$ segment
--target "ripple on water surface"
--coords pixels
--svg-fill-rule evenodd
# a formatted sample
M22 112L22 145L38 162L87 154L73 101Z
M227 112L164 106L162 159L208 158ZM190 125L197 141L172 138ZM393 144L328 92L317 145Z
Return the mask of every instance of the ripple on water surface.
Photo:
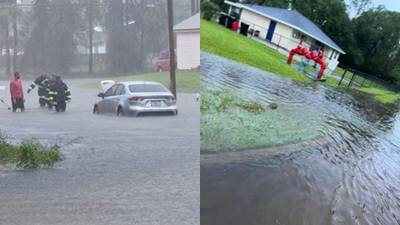
M400 118L398 107L378 104L369 96L350 91L331 88L316 84L303 85L281 77L208 54L202 53L202 61L201 74L203 95L211 90L221 90L245 101L256 101L267 106L271 102L276 102L280 105L276 111L266 108L265 112L256 115L236 108L231 108L224 112L203 113L201 121L202 130L202 149L229 149L229 144L233 150L244 146L253 147L290 142L298 136L308 139L311 144L298 151L292 151L275 156L245 157L247 151L229 154L241 154L238 161L221 161L217 163L203 163L210 157L225 159L226 154L203 155L201 167L201 224L233 225L240 224L268 224L305 225L314 224L353 225L400 224ZM241 118L241 123L236 122L236 118ZM240 140L241 135L247 140ZM212 145L221 142L217 147Z
M262 105L265 110L259 113L255 113L229 106L224 112L208 110L202 111L201 124L201 147L203 151L217 151L247 149L273 146L298 142L317 138L322 134L320 125L324 116L321 111L309 104L310 98L319 98L317 91L311 86L306 88L287 79L281 79L275 75L225 60L211 55L203 54L201 71L202 87L202 104L221 101L220 96L212 94L217 91L231 97L236 101L249 102L256 102ZM278 108L274 110L268 106L272 103L278 103Z

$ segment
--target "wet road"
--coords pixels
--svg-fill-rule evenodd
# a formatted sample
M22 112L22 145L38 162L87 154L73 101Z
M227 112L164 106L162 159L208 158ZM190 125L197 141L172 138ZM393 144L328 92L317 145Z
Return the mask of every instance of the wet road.
M178 94L179 116L147 116L136 118L119 118L111 116L92 115L91 111L93 103L96 99L97 90L80 88L81 83L90 82L90 80L74 80L69 82L72 94L72 103L68 106L65 115L38 109L36 92L27 96L26 113L11 114L4 107L0 107L0 131L13 141L29 138L35 138L45 143L54 143L62 145L65 160L50 169L17 171L9 168L0 167L0 224L14 225L59 224L89 225L132 224L154 225L199 224L199 125L199 106L194 94ZM8 95L0 91L0 96L8 100Z
M206 54L202 54L202 88L235 91L246 98L267 102L274 101L284 106L285 110L293 109L292 113L293 117L298 116L296 108L308 107L314 112L310 114L308 119L311 123L318 118L315 128L320 134L320 138L312 139L297 145L291 145L273 148L214 154L202 154L201 159L201 225L252 225L271 224L294 225L395 225L400 224L400 121L399 105L379 105L368 96L348 90L336 89L319 85L301 85L284 78Z

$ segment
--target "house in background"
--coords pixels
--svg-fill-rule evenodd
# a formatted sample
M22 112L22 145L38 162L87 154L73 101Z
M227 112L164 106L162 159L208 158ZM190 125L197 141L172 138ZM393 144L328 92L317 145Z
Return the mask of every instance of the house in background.
M232 25L233 19L239 22L240 27L239 32L244 35L254 37L282 50L289 51L294 48L302 41L303 46L307 46L312 50L323 51L325 60L327 61L328 69L333 71L339 63L339 58L340 54L345 54L344 50L342 49L316 25L296 10L292 10L290 5L288 9L269 7L252 4L247 4L237 3L229 1L224 2L229 5L229 10L227 14L221 13L220 20L220 24ZM222 20L226 17L226 23Z
M177 68L183 70L192 69L196 68L200 66L200 14L198 13L189 18L174 26L174 31L176 35L176 50L177 64Z

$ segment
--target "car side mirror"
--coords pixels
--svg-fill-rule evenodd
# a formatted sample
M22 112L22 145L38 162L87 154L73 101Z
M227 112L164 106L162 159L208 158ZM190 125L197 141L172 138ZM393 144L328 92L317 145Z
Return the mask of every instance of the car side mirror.
M100 93L99 92L98 97L103 98L105 97L105 94L104 93Z

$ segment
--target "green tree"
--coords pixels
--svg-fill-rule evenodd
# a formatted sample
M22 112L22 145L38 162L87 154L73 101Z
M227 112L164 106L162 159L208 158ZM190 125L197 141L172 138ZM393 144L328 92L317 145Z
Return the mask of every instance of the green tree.
M33 15L31 20L33 24L33 28L25 45L23 59L23 64L25 68L31 68L36 69L45 70L47 65L47 51L48 35L42 35L47 34L50 27L50 14L49 10L50 4L50 0L40 0L33 6Z
M123 67L124 63L124 59L125 49L124 43L126 42L126 37L124 31L124 18L123 11L124 13L124 8L122 0L109 0L107 7L107 11L105 19L106 24L107 36L107 53L106 58L107 66L111 71L118 72L125 72Z
M388 11L383 8L369 10L363 13L358 17L353 20L354 34L356 42L364 57L364 63L360 67L365 71L379 76L386 79L390 79L395 68L399 66L400 34L400 13Z
M25 46L23 60L26 68L37 69L44 71L59 73L69 73L70 69L74 62L76 46L74 35L78 28L80 13L79 6L73 3L72 0L59 0L55 1L45 0L38 0L34 6L32 20L34 24L29 38Z
M201 0L201 11L203 18L207 20L211 20L213 16L215 16L217 14L218 10L218 6L216 4L211 1L207 0L203 0L202 2Z
M167 38L166 27L167 23L166 16L166 11L164 3L156 0L127 0L125 3L121 0L109 0L107 7L107 12L105 16L107 36L107 54L106 58L107 64L109 70L117 73L142 72L145 68L147 59L149 54L161 51L166 48L166 36Z

